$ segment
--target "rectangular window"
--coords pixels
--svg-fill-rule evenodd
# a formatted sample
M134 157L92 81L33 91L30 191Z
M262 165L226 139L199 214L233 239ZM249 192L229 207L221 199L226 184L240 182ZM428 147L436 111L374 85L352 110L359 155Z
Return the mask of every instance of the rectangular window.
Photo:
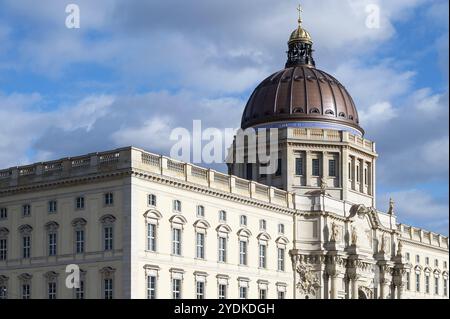
M205 258L205 234L201 233L196 233L196 258L203 259Z
M443 280L443 290L444 296L447 296L448 294L448 281L445 277Z
M156 276L150 275L151 276L147 276L147 299L156 299Z
M21 285L21 293L22 299L31 299L31 288L30 284L26 283Z
M205 217L205 210L204 206L199 205L198 207L197 205L197 217Z
M239 261L240 265L247 265L247 242L245 241L240 241L239 244Z
M285 228L284 224L279 224L278 227L278 233L280 234L284 234L285 232Z
M368 185L368 170L366 167L364 170L364 181L365 185Z
M175 228L173 229L172 230L172 254L174 255L181 256L181 229Z
M265 289L259 289L259 299L267 299L267 290Z
M430 278L427 274L425 277L425 290L427 294L430 293Z
M426 265L429 265L429 257L426 257L425 260Z
M104 299L113 299L113 279L111 278L106 278L108 279L104 279Z
M4 208L0 208L0 219L7 219L7 208L3 207Z
M196 284L196 299L205 299L205 283L202 281L197 281Z
M227 297L227 286L224 284L219 284L218 287L218 291L219 291L218 295L218 299L226 299Z
M31 206L32 205L26 204L22 206L22 215L23 217L27 217L31 216Z
M0 260L5 261L3 260L7 260L7 251L8 253L7 244L7 240L5 237L4 239L0 239Z
M84 235L84 230L76 230L75 234L76 238L76 253L79 254L84 253L85 240Z
M331 159L329 161L329 176L331 177L335 177L337 176L336 161L337 160Z
M360 169L359 165L357 165L356 170L356 180L359 184L360 180Z
M85 198L83 197L77 197L76 200L76 209L84 209L85 207Z
M49 282L48 285L48 299L56 299L57 293L57 289L56 282Z
M259 247L259 267L262 268L266 268L266 245L262 244L260 244Z
M106 251L113 250L113 227L111 226L105 226L104 229L104 250Z
M246 166L246 172L247 180L253 180L253 168L251 163L247 163Z
M312 162L312 175L314 176L318 176L322 175L320 173L320 160L318 159L313 159Z
M416 274L416 292L420 292L420 274Z
M439 263L438 259L435 259L435 264L434 262L435 266L435 267L439 267Z
M278 271L284 271L285 269L285 249L283 248L278 248Z
M181 201L178 200L174 200L173 203L173 210L176 212L181 212Z
M219 252L218 250L219 256L219 262L226 262L226 249L227 239L224 237L219 237Z
M4 286L0 286L0 300L4 300L8 298L8 292L7 287L3 285Z
M247 287L239 287L239 298L242 299L247 299Z
M277 161L277 167L276 171L275 176L281 176L282 174L282 160L280 157Z
M179 279L173 279L172 282L172 295L173 299L181 299L181 280Z
M147 226L147 250L150 251L156 252L156 225L151 223L148 223Z
M278 291L277 295L278 297L278 299L285 299L285 292L283 291Z
M156 195L152 194L149 194L148 197L148 205L151 206L156 207L156 203L157 203L156 199Z
M410 273L408 273L410 272L406 273L406 289L409 290L410 290Z
M56 256L57 252L57 234L53 232L48 234L48 255L51 256Z
M420 263L420 256L418 255L416 255L416 263Z
M352 171L352 165L350 161L348 164L348 176L349 180L352 180L352 174L353 176Z
M264 219L260 220L259 225L260 226L260 230L266 230L266 220L262 220Z
M296 158L295 161L295 174L298 176L302 176L304 175L303 164L303 158Z
M48 212L51 213L56 213L57 211L57 201L53 200L48 202Z
M240 225L243 226L247 226L247 217L245 215L241 215L240 218Z
M439 278L435 278L435 288L434 286L435 290L435 294L438 295L439 293Z
M78 288L75 288L75 299L85 299L85 293L84 289L85 285L83 280L80 280Z
M114 198L113 193L105 193L104 196L104 202L105 206L110 206L114 204Z
M227 220L227 216L226 211L222 210L220 211L219 212L219 221L222 222L226 222Z
M30 258L31 254L31 237L30 235L26 235L22 237L22 257L25 259Z
M410 261L410 253L408 253L410 252L406 253L406 257L407 261Z

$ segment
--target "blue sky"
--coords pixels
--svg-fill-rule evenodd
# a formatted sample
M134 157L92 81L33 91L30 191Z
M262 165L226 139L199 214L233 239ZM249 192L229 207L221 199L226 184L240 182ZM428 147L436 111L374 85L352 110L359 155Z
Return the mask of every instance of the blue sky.
M118 1L0 0L0 168L129 145L135 145L155 152L167 154L172 144L168 137L172 128L180 126L190 128L194 119L201 119L205 126L222 128L239 126L242 111L251 92L263 78L284 67L286 43L290 33L296 26L296 1L249 0L244 3L235 0L221 1L194 0L190 1ZM448 0L442 0L346 0L304 0L304 25L313 36L317 67L335 75L347 88L355 100L367 137L377 142L378 160L378 207L385 210L390 195L397 201L397 213L403 222L448 234L448 143ZM68 3L78 4L81 11L81 29L67 29L65 7ZM368 28L366 7L371 3L380 7L380 28Z

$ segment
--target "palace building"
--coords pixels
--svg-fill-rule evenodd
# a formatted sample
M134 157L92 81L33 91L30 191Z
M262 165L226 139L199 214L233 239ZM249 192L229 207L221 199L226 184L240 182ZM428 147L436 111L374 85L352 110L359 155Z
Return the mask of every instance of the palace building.
M360 299L448 298L449 237L404 224L398 220L393 200L387 213L376 209L376 144L364 138L364 130L360 125L356 106L350 94L336 78L317 68L313 57L312 36L300 24L291 34L288 44L288 58L284 69L273 74L261 82L250 97L242 116L242 129L278 129L278 170L272 175L260 174L261 162L228 163L229 175L131 147L0 170L0 299L124 298L225 299L230 298ZM76 287L67 286L67 265L77 265L80 279Z

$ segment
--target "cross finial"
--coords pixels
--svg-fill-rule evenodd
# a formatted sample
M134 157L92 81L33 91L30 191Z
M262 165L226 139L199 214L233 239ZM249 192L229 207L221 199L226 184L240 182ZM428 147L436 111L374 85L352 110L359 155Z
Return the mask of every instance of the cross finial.
M299 15L298 22L301 27L302 21L301 14L303 11L303 9L301 5L299 3L297 10Z

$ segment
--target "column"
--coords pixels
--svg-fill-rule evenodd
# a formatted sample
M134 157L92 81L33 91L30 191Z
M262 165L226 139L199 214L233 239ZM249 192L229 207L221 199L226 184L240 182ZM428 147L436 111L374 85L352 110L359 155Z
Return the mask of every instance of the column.
M329 278L330 284L330 299L337 299L337 281L338 275L336 274L332 275L331 274Z
M324 151L323 153L322 151L322 177L328 182L329 171L328 162L328 152Z
M358 170L357 168L359 159L355 157L354 156L352 161L353 163L352 169L353 171L353 190L357 191L359 190L358 187Z
M358 287L358 277L354 277L351 281L352 293L352 299L358 299L359 295L358 294L359 285Z
M397 299L402 299L403 297L404 288L404 284L403 283L397 286Z
M310 152L309 150L305 152L305 161L304 166L305 164L306 173L305 171L306 186L311 186L312 167L312 161L311 150Z
M341 179L340 187L342 187L342 200L346 200L347 198L347 194L349 186L349 179L348 164L349 160L348 149L345 147L342 148L341 159L339 164L340 170L340 181Z

